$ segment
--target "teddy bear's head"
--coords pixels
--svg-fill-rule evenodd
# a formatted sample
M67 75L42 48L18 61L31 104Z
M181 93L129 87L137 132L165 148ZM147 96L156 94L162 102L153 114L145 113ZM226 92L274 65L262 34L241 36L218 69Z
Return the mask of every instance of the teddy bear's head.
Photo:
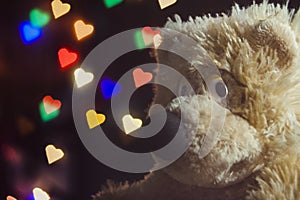
M300 119L300 77L299 57L300 27L300 11L292 19L293 13L288 11L287 6L275 6L266 2L259 5L254 4L247 9L241 9L237 6L232 9L230 16L225 15L214 17L197 17L186 22L182 21L179 16L175 16L175 21L169 20L165 27L187 35L193 39L204 48L218 69L226 86L222 91L226 97L226 117L225 122L217 142L208 155L202 158L200 152L211 118L211 107L212 99L202 78L192 64L198 60L188 61L168 52L160 51L156 52L158 62L171 66L186 77L196 93L195 95L190 95L185 86L180 80L173 80L182 96L176 96L162 88L157 89L156 102L165 105L169 111L181 116L185 127L188 133L192 138L192 143L183 156L165 169L170 176L183 183L205 187L221 187L239 182L265 165L275 151L272 146L276 140L285 141ZM180 48L180 43L167 32L161 35L163 43L172 41Z

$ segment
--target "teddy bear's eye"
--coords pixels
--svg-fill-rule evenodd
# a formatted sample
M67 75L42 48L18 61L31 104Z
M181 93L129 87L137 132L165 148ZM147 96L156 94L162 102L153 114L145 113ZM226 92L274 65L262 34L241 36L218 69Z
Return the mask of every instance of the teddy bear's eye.
M213 96L217 97L218 98L222 98L222 99L226 97L228 94L228 90L226 85L221 78L214 78L211 82L213 91L211 91Z
M216 83L215 86L216 93L217 93L219 97L223 98L227 96L228 92L226 85L222 82L221 83L220 81Z

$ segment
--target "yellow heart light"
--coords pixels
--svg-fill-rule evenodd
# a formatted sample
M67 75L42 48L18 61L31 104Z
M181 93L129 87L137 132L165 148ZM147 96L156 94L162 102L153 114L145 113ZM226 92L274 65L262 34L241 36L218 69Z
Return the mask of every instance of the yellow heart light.
M158 0L159 4L161 9L163 9L172 5L176 3L178 1L176 0Z
M105 115L101 114L97 114L96 111L92 110L88 110L86 113L87 122L90 129L91 129L97 126L102 124L102 122L103 124L106 118Z
M129 114L125 115L124 115L122 119L124 129L126 134L128 134L136 130L142 126L142 120L138 119L139 118L134 118Z
M59 0L53 0L51 3L52 11L55 19L56 19L69 12L71 8L71 5L67 3L63 3Z
M94 76L93 74L89 72L85 72L83 69L79 68L74 71L75 81L78 88L79 88L89 83L93 80Z
M50 198L50 197L46 192L39 188L34 188L33 191L34 200L49 200Z
M57 149L54 145L51 144L49 145L45 148L47 159L49 164L51 164L61 159L62 157L63 159L64 153L61 149Z
M91 34L94 30L94 29L93 25L89 24L85 24L82 20L77 20L74 24L75 33L76 33L77 40L81 40L82 38L86 37Z

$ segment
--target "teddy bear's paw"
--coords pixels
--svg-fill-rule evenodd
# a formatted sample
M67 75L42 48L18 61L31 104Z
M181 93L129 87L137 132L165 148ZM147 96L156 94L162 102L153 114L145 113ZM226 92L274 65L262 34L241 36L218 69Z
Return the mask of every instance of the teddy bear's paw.
M257 177L257 181L259 186L255 189L248 192L249 194L246 198L250 200L255 199L263 199L286 200L296 200L300 199L300 188L299 184L300 176L300 161L299 156L296 161L292 161L288 158L282 159L278 162L274 163L270 166L263 169L259 177Z
M288 135L284 141L278 137L273 138L270 149L269 155L273 155L268 163L266 167L263 168L259 174L256 179L258 184L248 191L249 195L248 195L247 199L272 199L287 200L285 199L293 200L300 199L300 158L300 151L299 147L300 139L300 131L298 128L293 135Z
M165 169L167 173L177 180L183 183L205 187L223 187L240 181L262 166L261 156L263 149L263 143L260 134L245 120L227 110L227 114L223 128L217 144L205 158L201 158L199 154L201 150L202 140L206 133L210 123L211 117L210 113L211 109L209 97L205 95L198 95L190 97L179 97L173 100L168 107L169 111L176 113L181 113L182 120L192 138L191 145L185 154L171 165Z

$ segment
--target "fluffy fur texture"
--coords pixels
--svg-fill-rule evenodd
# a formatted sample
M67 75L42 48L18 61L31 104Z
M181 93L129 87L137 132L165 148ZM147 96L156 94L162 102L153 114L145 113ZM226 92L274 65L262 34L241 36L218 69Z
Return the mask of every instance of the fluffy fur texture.
M175 21L169 20L165 27L184 33L195 39L208 53L221 72L222 77L229 89L226 121L217 144L211 152L204 159L200 159L198 155L201 144L201 140L207 129L210 117L210 99L200 76L190 64L167 53L157 53L158 60L173 66L188 77L194 89L198 91L198 95L178 97L165 103L164 99L171 99L162 90L157 90L157 101L166 104L170 112L177 113L182 113L184 123L189 132L193 136L192 145L182 157L162 171L151 173L142 181L129 185L117 186L111 183L94 197L97 199L191 199L300 199L300 96L300 9L296 12L288 10L287 6L274 5L265 1L260 4L254 4L247 8L240 8L237 4L232 10L230 16L223 14L213 17L208 16L192 18L183 23L179 16L175 16Z

